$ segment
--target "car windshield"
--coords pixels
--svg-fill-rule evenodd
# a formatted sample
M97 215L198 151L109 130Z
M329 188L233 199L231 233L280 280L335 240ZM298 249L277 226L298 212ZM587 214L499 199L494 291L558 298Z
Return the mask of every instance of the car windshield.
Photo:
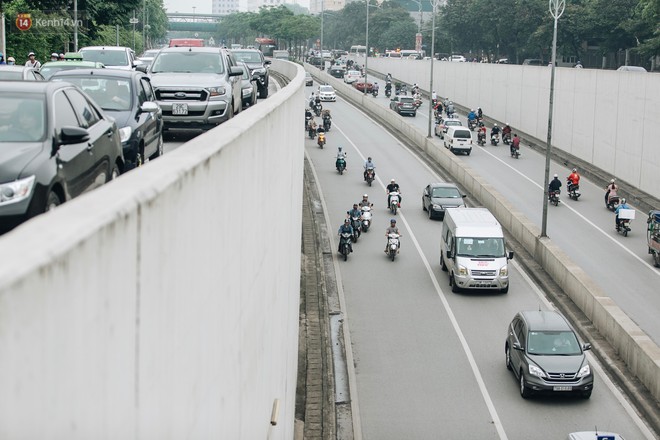
M8 71L4 71L0 69L0 80L21 80L23 79L23 75L22 71L14 71L16 70Z
M141 56L140 58L150 57L152 58L156 56L158 54L160 50L158 49L152 49L145 51Z
M451 187L435 187L432 191L432 197L437 198L463 198L457 188Z
M320 92L334 92L334 90L332 86L321 86L319 89Z
M558 355L573 356L581 354L581 348L575 335L572 331L530 331L528 336L527 347L528 354L541 355Z
M91 49L81 50L83 60L87 61L100 62L107 66L126 66L129 64L127 54L125 50L113 50Z
M89 68L89 66L85 66L67 65L61 64L56 66L44 66L40 69L40 73L43 75L46 80L50 79L56 72L63 71L78 69L83 68Z
M3 93L2 102L2 106L0 106L0 142L39 142L44 140L46 133L46 107L44 95L38 94Z
M224 66L220 54L215 52L177 51L179 52L161 52L155 59L152 64L151 73L213 73L220 74L224 73Z
M57 76L52 79L54 81L65 81L73 84L77 86L90 96L103 110L110 111L125 111L130 110L132 101L131 84L128 79L118 78L83 75L79 76Z
M460 126L463 124L458 120L448 119L445 121L445 125L450 126Z
M262 62L260 54L258 52L246 51L232 51L237 59L244 62L249 63L260 63Z
M399 98L401 102L410 103L414 102L414 98L410 97L406 97L404 96Z
M477 238L458 238L457 255L465 257L482 257L499 258L504 257L504 245L503 238L484 238L481 237Z

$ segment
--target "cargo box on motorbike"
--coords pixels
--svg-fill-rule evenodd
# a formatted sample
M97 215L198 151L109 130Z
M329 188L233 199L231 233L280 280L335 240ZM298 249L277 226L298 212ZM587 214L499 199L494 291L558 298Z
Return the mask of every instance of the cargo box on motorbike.
M618 215L619 219L630 220L634 220L635 218L635 210L633 209L620 209Z

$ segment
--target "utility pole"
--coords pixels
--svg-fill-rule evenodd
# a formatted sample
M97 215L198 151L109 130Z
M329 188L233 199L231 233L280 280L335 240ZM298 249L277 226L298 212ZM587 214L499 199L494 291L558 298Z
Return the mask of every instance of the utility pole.
M78 52L78 13L77 0L74 0L74 52Z

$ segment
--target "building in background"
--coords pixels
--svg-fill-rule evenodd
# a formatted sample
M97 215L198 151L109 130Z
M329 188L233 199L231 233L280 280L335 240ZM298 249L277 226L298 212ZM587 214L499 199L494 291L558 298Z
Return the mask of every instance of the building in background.
M343 9L347 2L351 2L346 0L310 0L310 14L320 14L323 6L323 10L330 10L337 11Z
M218 14L227 15L233 13L239 12L240 8L240 0L212 0L212 14Z

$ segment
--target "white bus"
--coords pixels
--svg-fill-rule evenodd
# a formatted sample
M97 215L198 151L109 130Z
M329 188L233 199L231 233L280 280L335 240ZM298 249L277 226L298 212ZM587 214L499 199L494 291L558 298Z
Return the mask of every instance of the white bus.
M355 45L350 47L350 52L349 50L350 55L362 55L366 54L366 46L360 45Z

